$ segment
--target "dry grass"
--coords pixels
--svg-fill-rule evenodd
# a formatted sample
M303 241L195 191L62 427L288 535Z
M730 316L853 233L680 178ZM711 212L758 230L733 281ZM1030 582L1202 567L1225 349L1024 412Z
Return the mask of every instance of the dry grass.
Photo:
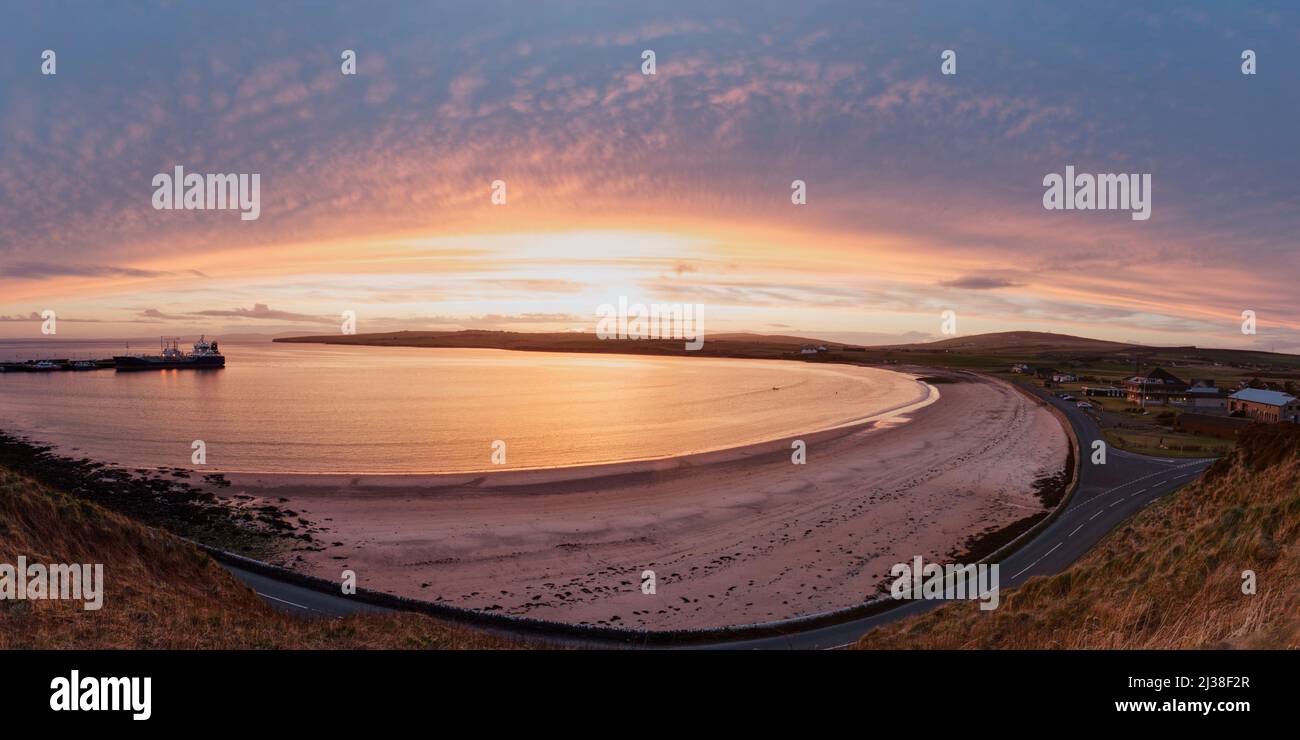
M303 620L275 612L250 590L195 547L161 530L146 527L94 504L43 487L29 479L0 468L0 563L15 564L18 556L25 555L29 562L104 563L105 582L103 608L86 612L77 601L0 601L0 649L91 649L114 648L155 649L478 649L519 647L499 638L416 614L361 615L335 620Z
M980 612L975 602L951 604L925 615L878 628L860 639L858 648L1055 649L1300 648L1300 425L1254 426L1243 432L1238 449L1211 468L1198 482L1150 506L1108 536L1067 571L1055 576L1035 578L1002 596L1002 605L993 612ZM1257 594L1242 594L1242 571L1249 569L1257 574Z

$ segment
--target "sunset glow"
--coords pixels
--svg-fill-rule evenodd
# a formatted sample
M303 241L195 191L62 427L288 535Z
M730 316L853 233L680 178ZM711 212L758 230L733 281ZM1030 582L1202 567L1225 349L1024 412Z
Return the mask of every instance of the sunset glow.
M667 21L648 8L630 22L593 13L568 26L545 14L501 31L486 14L458 12L452 25L432 9L334 10L295 24L254 3L200 20L171 8L113 21L124 30L90 58L64 55L58 77L42 78L9 57L0 70L4 171L0 178L0 337L32 336L41 310L57 310L66 337L318 332L352 309L363 331L473 328L592 331L595 306L616 296L707 304L713 330L795 334L877 343L938 339L938 312L956 309L964 332L1031 329L1155 343L1283 349L1300 347L1300 326L1292 315L1298 269L1292 133L1280 121L1295 110L1295 72L1281 64L1243 85L1231 63L1206 78L1207 49L1248 31L1260 47L1294 38L1297 29L1266 13L1129 13L1123 33L1081 35L1072 47L1095 66L1087 80L1053 63L1058 35L1090 20L1038 9L1039 36L1006 38L995 33L1008 12L953 8L932 24L962 29L968 54L960 76L937 75L940 28L892 32L889 7L877 8L871 21L846 2L812 11L769 9L747 18L678 6ZM1043 210L1041 179L1067 166L1153 173L1153 217ZM150 178L181 163L193 170L261 173L261 218L242 222L234 212L153 210ZM96 32L94 17L31 18L73 40ZM355 78L338 74L335 48L364 47ZM1260 315L1258 336L1236 331L1246 308ZM658 49L657 75L640 74L640 51ZM790 182L807 181L808 205L790 205ZM39 54L38 43L14 35L11 25L5 45ZM508 184L508 205L491 204L491 182ZM152 34L164 21L174 31L164 40ZM1160 82L1131 70L1155 67ZM258 34L276 27L275 44Z

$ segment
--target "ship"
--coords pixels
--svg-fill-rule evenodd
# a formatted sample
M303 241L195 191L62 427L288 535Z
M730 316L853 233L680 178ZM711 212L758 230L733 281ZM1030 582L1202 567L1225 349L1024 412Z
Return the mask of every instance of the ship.
M217 341L208 342L204 336L194 343L192 351L187 353L179 350L179 337L161 337L161 355L125 355L113 357L116 370L187 369L198 369L221 368L225 366L225 357L220 353Z

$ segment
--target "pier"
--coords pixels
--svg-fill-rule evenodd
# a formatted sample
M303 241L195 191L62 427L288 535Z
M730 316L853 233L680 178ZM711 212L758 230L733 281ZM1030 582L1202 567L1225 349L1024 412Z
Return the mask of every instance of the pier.
M94 360L73 360L65 358L0 362L0 372L48 372L71 371L84 371L106 369L114 369L116 365L115 360L111 358Z

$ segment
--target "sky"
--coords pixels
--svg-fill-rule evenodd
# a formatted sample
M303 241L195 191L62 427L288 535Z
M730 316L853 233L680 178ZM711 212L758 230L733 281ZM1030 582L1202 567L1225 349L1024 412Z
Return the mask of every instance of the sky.
M874 343L941 339L942 311L955 311L957 334L1031 329L1156 344L1235 347L1299 352L1300 70L1292 58L1300 38L1300 9L1293 3L811 2L520 2L30 4L10 9L0 33L0 338L40 337L42 311L55 311L60 339L339 332L343 311L355 312L358 331L483 328L525 331L593 331L601 303L699 303L708 333L750 331ZM1045 210L1043 177L1069 165L1079 172L1151 174L1152 217L1138 222L1126 211ZM261 216L243 221L236 210L155 210L153 177L179 166L192 173L258 173ZM356 53L356 75L341 73L343 50ZM806 204L791 203L793 180L806 182ZM1240 331L1245 310L1256 312L1258 334ZM1245 49L1256 53L1257 74L1241 74ZM941 72L943 51L956 52L956 75ZM56 74L42 74L42 53L56 53ZM655 75L642 74L645 50L655 52ZM505 182L506 203L492 203L495 180Z

